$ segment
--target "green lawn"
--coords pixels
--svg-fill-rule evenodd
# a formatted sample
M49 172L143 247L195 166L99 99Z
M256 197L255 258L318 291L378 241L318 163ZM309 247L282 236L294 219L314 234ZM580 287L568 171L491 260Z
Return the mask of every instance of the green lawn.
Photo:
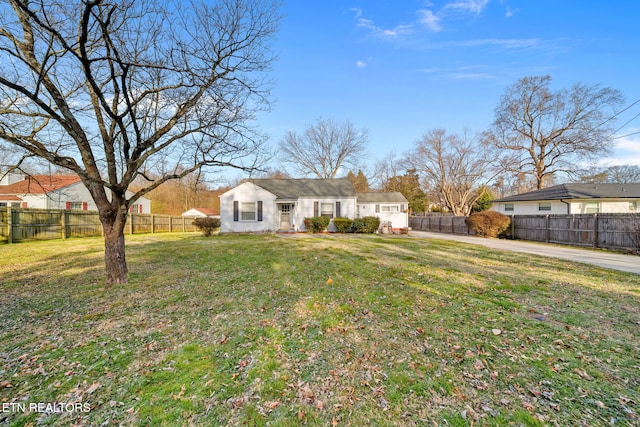
M260 425L281 426L308 425L434 425L451 426L638 425L640 421L640 277L563 261L497 251L475 246L403 236L329 236L325 237L223 236L204 238L196 234L127 235L130 285L106 291L103 285L102 242L99 238L0 245L0 425ZM29 403L88 404L77 410L51 414L29 411Z

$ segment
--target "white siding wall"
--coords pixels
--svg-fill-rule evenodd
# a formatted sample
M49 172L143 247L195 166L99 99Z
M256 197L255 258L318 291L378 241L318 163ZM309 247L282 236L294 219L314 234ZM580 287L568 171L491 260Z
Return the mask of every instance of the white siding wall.
M358 211L360 217L371 216L377 216L382 221L390 221L392 228L404 228L408 227L408 212L401 212L403 207L407 205L407 203L358 203ZM382 205L394 205L399 206L400 212L382 212ZM380 212L376 212L375 206L380 205Z
M279 228L279 215L275 201L275 195L250 182L246 182L228 191L220 196L220 213L221 227L220 232L224 233L245 232L261 232L274 231ZM246 203L262 201L263 207L263 221L243 221L234 221L234 201L241 203Z
M630 210L630 203L634 200L621 200L613 201L591 200L593 201L575 202L571 204L571 214L582 214L587 213L587 206L589 202L595 202L599 203L599 213L626 213L633 212L631 213L640 212L637 210ZM640 201L637 201L636 205L640 208Z
M52 209L60 209L64 210L66 207L66 202L87 202L87 211L97 211L97 207L91 196L89 191L80 181L79 183L74 184L48 194L48 204L47 208Z
M640 210L630 210L630 203L634 200L601 200L595 199L591 200L571 201L569 211L567 204L559 201L551 201L551 211L539 211L539 202L527 201L529 202L513 202L514 211L505 211L505 205L509 203L502 203L504 202L494 204L492 209L507 215L543 215L550 214L554 215L559 214L583 214L592 213L587 211L588 204L595 202L599 203L599 213L619 213L640 212ZM640 209L640 200L636 204Z
M304 224L304 218L314 216L314 202L325 203L333 203L333 214L336 215L335 208L335 203L339 201L341 204L341 209L340 216L353 219L355 218L356 200L355 198L300 198L296 203L292 220L298 230L302 231L306 231ZM327 231L337 231L332 221L327 229Z
M543 215L568 214L568 204L558 201L542 202L551 204L551 210L539 210L539 202L513 202L514 211L505 211L505 203L496 203L492 208L497 211L506 215Z

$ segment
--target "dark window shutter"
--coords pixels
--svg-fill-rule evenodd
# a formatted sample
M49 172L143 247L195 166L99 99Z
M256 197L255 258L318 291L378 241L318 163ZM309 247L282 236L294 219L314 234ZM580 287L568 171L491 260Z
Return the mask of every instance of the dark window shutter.
M375 212L378 213L380 212L380 205L376 204L375 207Z
M27 208L27 204L28 206L27 202L22 202L21 205L22 208Z
M320 216L319 215L319 202L315 201L314 204L314 217Z
M139 204L139 213L142 214L143 212L143 208L142 204Z
M82 202L82 209L83 211L87 211L88 209L88 203L86 202Z
M233 221L235 222L239 221L239 206L238 201L234 201L233 204Z
M259 221L263 221L263 203L262 201L258 201L257 204L257 220Z
M65 209L67 210L71 210L71 203L72 202L68 201L67 200Z
M336 213L336 217L341 217L341 203L340 201L336 201L335 207Z

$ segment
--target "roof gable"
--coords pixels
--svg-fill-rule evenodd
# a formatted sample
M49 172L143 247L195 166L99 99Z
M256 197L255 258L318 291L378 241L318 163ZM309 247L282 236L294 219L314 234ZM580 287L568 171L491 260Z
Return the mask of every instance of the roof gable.
M303 197L330 198L351 197L355 197L356 193L350 180L345 178L343 179L248 179L243 182L250 182L273 194L279 199L295 199Z
M0 186L0 194L46 194L69 186L82 181L78 175L33 175L31 176L27 176L24 180L5 186Z
M640 183L624 184L591 184L572 183L568 184L563 184L529 192L510 196L494 200L492 202L506 202L527 201L550 200L594 199L602 198L613 199L640 198Z

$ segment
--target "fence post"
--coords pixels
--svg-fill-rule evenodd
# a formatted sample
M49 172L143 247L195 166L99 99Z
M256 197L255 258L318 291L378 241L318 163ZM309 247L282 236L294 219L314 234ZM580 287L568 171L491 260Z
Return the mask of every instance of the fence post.
M67 225L67 215L66 211L62 210L61 211L61 229L62 227L61 235L63 240L67 238L67 231L66 233Z
M169 232L170 234L173 230L172 229L173 216L171 215L169 215Z
M151 232L152 234L155 233L155 215L152 214L151 217Z
M12 223L12 210L10 205L8 203L7 208L7 221L8 235L7 233L8 238L8 242L9 244L13 243L13 239L12 228L13 228Z
M182 232L186 232L186 217L182 217Z
M595 215L594 213L594 227L593 232L594 230L593 236L594 234L593 246L594 248L598 248L598 243L599 237L598 233L599 225L598 223L599 219L597 212Z
M512 240L515 240L515 215L512 214L511 217L511 224L510 222L511 230L511 236Z
M134 219L135 215L136 214L132 213L130 215L130 233L131 235L134 234Z
M550 241L550 215L545 215L545 219L546 237L546 243L549 243Z

